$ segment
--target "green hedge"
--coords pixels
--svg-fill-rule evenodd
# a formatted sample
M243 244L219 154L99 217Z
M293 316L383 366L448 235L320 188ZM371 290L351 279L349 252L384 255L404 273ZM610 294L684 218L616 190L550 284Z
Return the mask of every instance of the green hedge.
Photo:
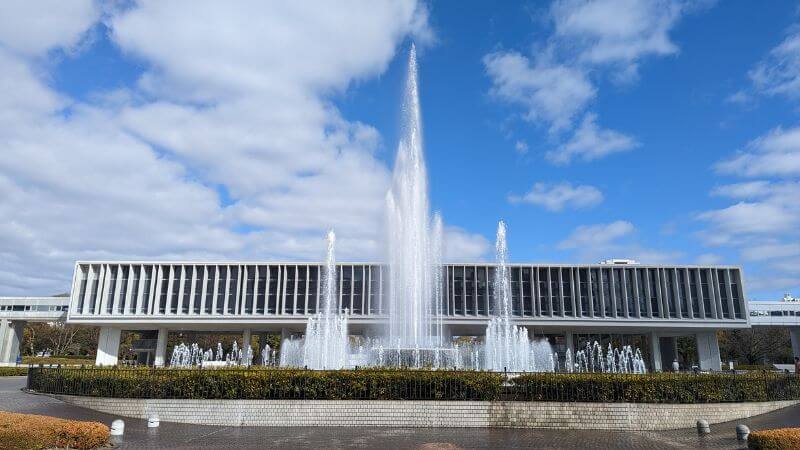
M496 400L661 403L710 403L800 399L800 377L766 373L739 374L673 374L665 373L641 375L597 374L526 374L505 378L503 374L486 372L409 370L372 370L314 371L287 369L219 369L215 370L185 369L118 369L32 368L29 388L35 391L57 394L126 398L245 399L294 399L441 400Z
M358 399L381 400L385 399L436 400L494 400L499 398L502 387L502 376L496 373L478 372L392 370L320 371L281 369L219 369L215 370L187 369L46 369L35 368L29 388L41 392L106 397L131 398L242 399L323 399L327 400Z
M24 376L28 374L28 366L22 367L0 367L0 376Z
M581 373L583 374L528 374L511 379L515 399L533 401L551 401L555 400L597 402L666 403L699 403L744 402L777 400L800 399L800 377L764 373L744 374L685 374L663 373L639 375Z

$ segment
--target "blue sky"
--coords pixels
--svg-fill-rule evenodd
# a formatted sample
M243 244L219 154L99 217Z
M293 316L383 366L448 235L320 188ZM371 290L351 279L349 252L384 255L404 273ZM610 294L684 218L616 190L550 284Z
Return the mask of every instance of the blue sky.
M0 159L0 294L47 294L67 289L75 259L141 259L310 260L322 258L326 228L338 230L341 260L379 259L382 247L381 208L398 139L400 101L408 49L413 40L419 49L421 95L432 205L445 216L448 258L455 261L490 260L497 219L507 220L512 261L585 262L628 257L647 263L718 263L744 266L750 298L772 299L800 289L800 128L796 128L800 85L800 19L796 2L695 1L571 0L548 2L352 2L294 5L265 2L140 2L101 4L87 0L66 6L58 2L9 2L0 7L0 63L9 68L0 78L0 143L6 156Z

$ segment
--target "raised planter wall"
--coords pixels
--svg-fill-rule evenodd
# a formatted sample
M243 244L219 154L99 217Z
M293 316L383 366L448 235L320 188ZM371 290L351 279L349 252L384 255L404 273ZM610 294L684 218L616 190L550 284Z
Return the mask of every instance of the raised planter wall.
M614 403L446 401L274 400L186 400L164 399L123 399L73 396L55 396L63 401L114 415L144 419L155 413L161 421L200 424L234 426L355 426L386 427L499 427L621 430L664 430L694 427L697 419L704 419L711 423L719 423L758 415L800 403L796 400L786 401L704 404L648 404Z

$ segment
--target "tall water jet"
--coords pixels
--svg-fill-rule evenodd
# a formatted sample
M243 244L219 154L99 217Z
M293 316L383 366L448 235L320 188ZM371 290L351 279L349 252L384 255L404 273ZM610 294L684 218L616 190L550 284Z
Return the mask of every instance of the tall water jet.
M327 255L322 284L322 306L320 312L308 319L303 345L303 366L313 369L338 369L346 367L349 363L349 341L347 321L347 311L343 314L339 314L338 308L336 259L335 258L335 234L332 229L327 236Z
M387 344L398 349L413 349L437 347L442 343L442 329L432 320L437 309L435 305L437 272L441 270L441 260L437 261L437 255L441 255L441 238L432 239L429 209L427 174L423 151L423 140L418 88L416 54L413 44L409 54L408 72L402 109L402 136L399 143L391 187L386 199L386 232L389 273L388 282L389 318Z
M508 264L508 254L505 223L501 220L498 224L496 239L496 254L497 264L493 281L493 290L495 302L495 310L498 316L491 319L487 327L484 350L485 369L495 371L553 371L555 362L551 360L552 354L552 347L545 340L530 342L526 328L513 325L511 321L512 305L511 279Z

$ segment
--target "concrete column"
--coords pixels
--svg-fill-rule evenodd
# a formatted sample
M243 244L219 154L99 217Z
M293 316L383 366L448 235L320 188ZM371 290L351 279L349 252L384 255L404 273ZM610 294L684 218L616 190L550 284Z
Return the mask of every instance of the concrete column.
M791 327L790 330L790 334L792 353L794 357L800 356L800 327Z
M3 319L0 325L0 365L15 365L19 356L23 338L24 329L26 322L22 321L11 321L7 319Z
M719 371L721 367L721 361L717 337L715 331L709 331L696 334L697 347L699 362L701 370L710 370Z
M121 333L121 329L109 327L101 327L95 364L98 366L113 366L117 365Z
M288 339L291 335L291 330L287 328L282 328L281 331L281 342L282 344L284 340Z
M168 329L164 328L160 328L158 331L157 343L156 346L154 364L155 367L164 367L165 365L167 344Z
M648 337L650 350L650 371L655 372L662 372L662 366L660 340L658 334L652 331Z

